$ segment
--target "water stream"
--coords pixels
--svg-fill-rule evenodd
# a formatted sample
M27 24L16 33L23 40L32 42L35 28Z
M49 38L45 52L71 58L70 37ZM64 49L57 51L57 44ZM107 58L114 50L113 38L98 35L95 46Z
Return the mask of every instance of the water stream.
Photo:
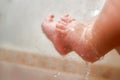
M85 65L85 71L84 80L89 80L89 76L91 68L91 63L89 62L85 62L86 67Z

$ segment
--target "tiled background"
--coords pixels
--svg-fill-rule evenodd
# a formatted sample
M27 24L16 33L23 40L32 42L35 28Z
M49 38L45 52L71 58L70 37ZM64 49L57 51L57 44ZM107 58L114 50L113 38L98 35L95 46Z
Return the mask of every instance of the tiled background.
M39 80L39 79L46 80L80 80L84 80L86 75L87 71L90 71L88 76L89 80L119 80L120 78L120 68L119 66L104 64L105 61L102 61L96 64L97 63L92 64L88 63L91 65L87 66L85 62L80 62L73 59L65 58L55 57L44 55L42 55L30 52L16 50L8 49L4 49L0 48L0 80L34 80L34 79Z

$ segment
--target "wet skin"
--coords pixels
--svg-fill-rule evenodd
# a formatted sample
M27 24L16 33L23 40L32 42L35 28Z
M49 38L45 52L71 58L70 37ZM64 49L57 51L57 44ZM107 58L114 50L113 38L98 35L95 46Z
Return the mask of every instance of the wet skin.
M103 9L99 15L95 18L90 21L87 22L83 24L78 21L77 21L69 15L67 14L63 16L59 19L60 20L56 22L52 19L54 19L54 15L50 15L43 21L42 25L42 29L43 31L46 35L52 42L54 45L56 49L60 54L64 55L72 51L74 51L78 54L85 60L90 62L94 62L98 60L108 52L114 48L115 48L119 51L118 52L120 51L119 45L120 47L120 14L117 13L120 13L120 5L119 7L120 1L118 0L113 0L115 1L107 0Z

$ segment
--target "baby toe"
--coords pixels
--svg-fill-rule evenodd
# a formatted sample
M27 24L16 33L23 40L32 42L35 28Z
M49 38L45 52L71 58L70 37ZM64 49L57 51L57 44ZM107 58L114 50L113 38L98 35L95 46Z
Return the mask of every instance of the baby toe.
M58 29L65 30L65 28L64 24L62 24L58 22L56 25L57 30Z
M69 19L69 17L68 19L69 15L65 15L61 17L61 21L64 21L62 22L68 23Z
M51 13L46 19L46 21L51 22L53 21L54 17L53 13L52 15Z
M73 21L74 21L76 20L69 15L63 15L65 16L61 17L61 21L63 21L67 23L68 24L72 22Z
M62 25L67 26L67 23L61 20L59 20L58 23Z

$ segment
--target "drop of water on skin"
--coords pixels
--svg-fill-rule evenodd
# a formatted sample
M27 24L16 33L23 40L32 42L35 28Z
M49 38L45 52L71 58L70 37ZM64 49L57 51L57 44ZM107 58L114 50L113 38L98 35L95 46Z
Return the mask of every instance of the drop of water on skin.
M86 71L85 69L86 72L85 73L84 80L89 80L89 76L91 68L91 63L87 62L85 62L86 66Z

